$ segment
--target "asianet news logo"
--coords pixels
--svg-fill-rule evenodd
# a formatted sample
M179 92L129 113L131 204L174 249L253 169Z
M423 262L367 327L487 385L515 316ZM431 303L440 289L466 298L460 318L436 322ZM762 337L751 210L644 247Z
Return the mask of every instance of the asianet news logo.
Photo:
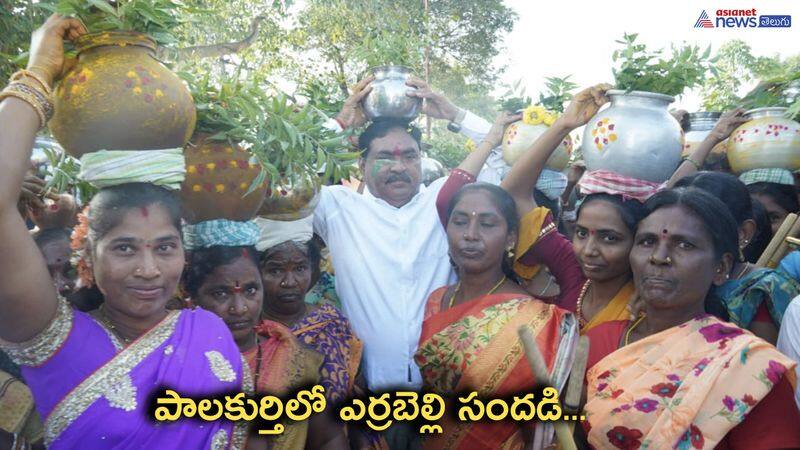
M709 16L706 10L703 10L695 23L694 28L786 28L791 27L791 15L759 15L754 7L750 9L719 9L715 11L715 16L713 19Z

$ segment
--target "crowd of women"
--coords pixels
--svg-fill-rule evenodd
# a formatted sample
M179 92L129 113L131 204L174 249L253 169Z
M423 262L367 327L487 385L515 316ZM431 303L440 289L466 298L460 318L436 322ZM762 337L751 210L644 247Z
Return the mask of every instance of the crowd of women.
M155 389L171 388L185 396L206 397L235 392L287 395L310 385L323 385L329 406L382 388L393 375L381 369L373 337L381 332L367 305L357 302L359 277L371 284L373 269L387 263L358 257L393 252L381 228L403 223L406 238L421 244L413 266L402 264L377 275L388 280L427 270L438 284L425 291L418 307L420 323L399 325L416 332L411 350L424 390L449 396L474 390L487 397L507 397L547 384L562 390L572 377L583 381L581 410L586 418L562 448L800 448L800 413L794 397L800 330L797 310L800 282L792 254L780 270L753 265L786 215L800 210L793 178L775 170L761 178L741 180L732 174L700 170L712 148L746 120L739 109L724 114L711 133L659 188L643 194L630 178L588 171L556 195L564 204L541 206L540 176L550 155L569 133L587 123L607 102L608 85L596 85L577 94L565 111L497 183L475 182L492 150L498 147L505 127L520 116L503 112L489 129L480 131L480 145L445 179L420 188L420 133L409 123L373 123L359 139L366 189L360 193L341 186L325 191L316 215L293 223L256 219L234 229L186 222L172 184L127 177L124 166L106 170L84 166L89 181L108 180L76 220L75 227L31 230L27 219L42 208L43 183L30 172L31 144L52 113L51 88L63 70L63 42L86 33L79 21L54 15L33 35L28 69L17 73L0 95L0 358L0 448L394 448L499 449L546 448L554 444L553 424L502 422L464 423L446 415L442 433L422 439L404 429L380 434L341 422L331 407L305 421L287 422L283 434L266 437L248 430L248 423L184 420L155 424L148 409ZM546 380L534 376L518 336L520 326L531 330L549 376ZM429 115L463 121L466 115L416 80L417 96L441 107L427 109ZM365 125L358 103L369 90L369 78L357 86L336 125L346 127ZM581 335L589 339L587 371L572 371ZM341 238L360 221L376 228L373 235L358 236L344 248ZM556 290L530 282L538 273L554 277ZM322 269L327 245L334 267ZM382 210L408 212L408 216L380 216ZM425 257L450 261L445 270ZM406 381L405 361L399 361L400 378ZM569 197L579 198L572 215ZM408 368L408 383L417 376Z

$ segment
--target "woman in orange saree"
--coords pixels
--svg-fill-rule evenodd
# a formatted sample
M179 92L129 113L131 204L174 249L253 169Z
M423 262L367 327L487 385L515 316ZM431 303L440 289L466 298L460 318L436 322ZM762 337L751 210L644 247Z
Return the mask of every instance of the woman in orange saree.
M483 182L463 187L452 199L447 216L447 230L451 256L460 278L458 285L440 288L429 296L419 345L415 359L420 368L426 388L443 396L476 391L482 397L499 397L522 392L540 383L549 381L558 388L562 388L571 366L577 326L572 315L567 311L533 298L514 281L510 255L515 245L518 222L513 199L499 187ZM527 433L515 422L489 422L460 423L446 417L441 423L444 432L424 441L424 447L434 449L487 449L540 448L552 441L552 427L536 425L534 433ZM550 373L551 380L536 380L525 357L517 332L520 326L531 327Z
M588 332L591 342L589 361L587 403L584 409L588 442L594 448L761 449L800 448L800 415L792 397L795 364L765 341L731 323L727 323L705 313L705 301L711 287L723 283L729 276L738 247L737 225L726 206L705 191L690 188L667 191L657 194L648 201L649 215L639 224L630 258L637 290L644 305L644 314L634 321L609 322Z

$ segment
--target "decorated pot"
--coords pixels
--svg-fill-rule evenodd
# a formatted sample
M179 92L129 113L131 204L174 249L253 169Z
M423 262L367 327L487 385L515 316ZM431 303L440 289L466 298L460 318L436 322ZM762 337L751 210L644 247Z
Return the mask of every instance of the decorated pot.
M262 182L253 192L247 193L252 183L260 173L261 167L251 159L251 155L238 146L231 145L227 142L210 140L206 134L195 136L185 148L184 153L186 164L186 176L181 188L181 197L185 218L190 224L215 219L225 219L237 221L246 221L255 217L267 194L268 186L266 182Z
M584 160L588 170L606 170L626 176L653 182L662 182L668 179L679 165L683 146L683 134L679 124L667 109L674 98L666 95L639 91L626 92L621 90L611 90L607 92L612 106L601 111L591 119L585 128L582 147Z
M757 108L749 111L745 114L750 120L739 127L730 135L728 146L728 157L731 168L735 173L741 173L749 170L761 168L783 168L795 171L800 169L800 124L785 117L786 108L780 107Z
M381 118L396 118L411 121L417 117L422 99L410 97L406 94L412 88L405 83L411 75L411 70L401 66L382 66L371 70L375 78L371 83L372 91L364 98L363 103L365 114L370 121Z
M319 202L320 189L321 185L317 177L309 174L298 174L283 180L269 192L257 215L267 219L283 221L294 221L310 216Z
M517 121L507 126L503 136L502 147L502 153L504 161L511 167L549 127L543 124L531 125L527 124L522 121ZM545 163L546 167L555 170L560 171L565 169L569 161L573 146L571 137L567 136L554 151Z
M435 159L426 156L421 158L422 175L421 179L422 183L426 186L430 185L434 181L446 175L445 169L442 163Z
M76 43L78 62L67 74L56 89L54 99L55 115L48 125L54 136L66 151L76 157L102 149L113 150L145 150L183 147L193 133L196 117L195 107L188 89L181 79L154 58L156 43L144 34L132 32L104 32L80 36Z

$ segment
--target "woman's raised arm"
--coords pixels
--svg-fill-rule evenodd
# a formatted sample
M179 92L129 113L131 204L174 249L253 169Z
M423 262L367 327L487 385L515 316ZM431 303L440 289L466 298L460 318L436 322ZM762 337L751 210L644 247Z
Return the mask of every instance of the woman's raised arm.
M612 87L603 83L590 88L586 89L576 95L565 112L534 142L530 149L525 152L513 166L501 185L514 198L519 215L523 216L537 206L533 197L534 188L545 163L552 153L569 133L576 128L587 123L608 100L604 93Z
M41 125L39 115L34 107L26 101L13 97L8 97L0 102L0 191L0 339L12 342L23 342L33 337L46 327L55 314L57 303L56 291L41 254L30 235L17 207L25 174L30 166L30 157L35 136ZM75 38L86 31L79 21L54 15L33 34L28 69L51 86L64 66L63 40Z

